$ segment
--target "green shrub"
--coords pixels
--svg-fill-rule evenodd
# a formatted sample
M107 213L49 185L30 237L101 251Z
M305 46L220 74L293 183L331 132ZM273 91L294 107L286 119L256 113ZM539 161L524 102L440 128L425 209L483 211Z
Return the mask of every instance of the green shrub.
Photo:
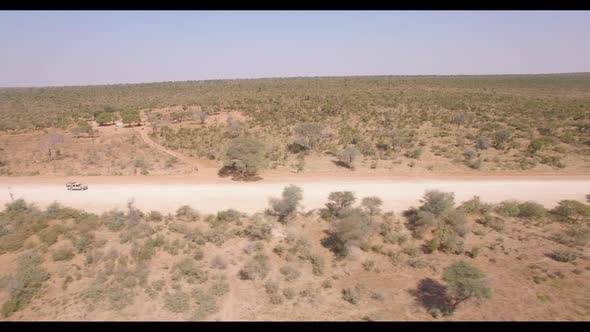
M284 221L287 217L294 213L299 206L301 201L303 198L303 191L301 188L294 185L291 185L284 188L281 199L275 198L270 199L271 210L271 214L279 216L279 221Z
M60 248L53 252L52 257L54 261L56 261L71 260L75 255L75 254L71 248L67 248L63 247L65 248Z
M332 236L331 246L334 252L339 255L346 256L348 253L349 246L360 242L369 234L370 228L370 220L367 214L363 211L359 209L349 209L344 212L340 219L332 224L331 231L331 238Z
M218 306L216 297L211 292L207 292L200 289L193 290L193 295L198 306L196 311L194 313L191 318L193 320L201 320L214 313L219 310L219 306Z
M293 281L299 278L301 274L302 273L298 270L291 266L284 266L280 268L280 273L284 276L286 281L288 282Z
M203 283L207 281L208 277L207 272L198 267L192 259L188 258L185 258L180 261L174 266L173 271L176 275L174 276L181 278L186 278L189 283L195 283L193 282Z
M532 219L536 219L541 218L545 216L546 210L541 204L532 201L528 201L518 205L519 211L518 216L522 218Z
M77 252L81 254L86 252L92 245L94 241L94 236L91 234L85 233L79 236L79 238L75 240L74 245L75 248Z
M360 291L358 287L354 287L356 288L346 288L342 290L342 296L343 300L356 305L360 300Z
M584 246L590 241L590 227L575 225L571 225L562 232L554 235L553 240L563 244L569 245Z
M34 253L32 254L23 254L17 258L17 269L15 274L7 276L8 283L14 285L9 290L10 297L2 306L1 312L4 317L8 317L15 312L20 310L29 304L33 298L37 295L45 282L50 278L50 274L45 271L41 265L42 261L41 257Z
M483 225L491 228L499 232L503 231L505 226L505 221L501 218L497 216L490 213L485 213L479 220L479 222Z
M54 225L44 229L38 233L38 236L42 242L50 246L57 242L59 236L63 231L63 227L59 225Z
M257 220L247 227L244 233L253 240L269 240L272 235L272 229L270 224L262 220Z
M231 223L237 222L240 220L241 214L239 211L233 209L229 209L227 210L218 212L216 218L218 221L225 222L233 222Z
M443 275L443 280L447 282L448 286L448 290L454 301L453 307L471 298L482 300L489 298L491 295L491 291L487 286L484 280L485 276L479 269L464 261L460 261L451 265L444 270Z
M146 223L140 223L138 224L133 224L128 227L119 235L120 241L123 244L128 242L132 240L137 240L145 238L151 236L155 231Z
M158 222L162 221L164 217L163 216L160 212L156 211L150 211L148 215L148 220L149 220L153 222Z
M366 197L362 199L361 204L367 211L370 215L375 215L380 213L383 202L380 198L375 196L370 196L372 197Z
M307 122L298 124L294 127L295 139L295 144L302 148L304 150L313 150L317 148L322 142L325 137L324 133L323 128L320 124Z
M188 311L190 307L189 305L190 299L190 295L187 293L181 291L177 291L173 293L166 293L164 297L165 308L172 312L177 313L183 313Z
M527 148L527 151L534 154L535 153L543 148L543 141L538 139L535 139L530 142Z
M214 281L210 287L209 291L212 295L217 296L222 296L230 291L230 286L228 282L224 279L222 279Z
M432 213L434 216L439 217L451 210L454 206L455 202L453 193L448 193L437 190L428 190L424 195L421 201L422 205L418 208L422 211L426 211Z
M239 137L230 142L224 156L224 170L234 175L234 179L246 179L254 177L258 171L267 166L267 161L265 157L266 149L264 142L252 137Z
M414 257L418 256L422 254L422 251L416 246L412 244L411 244L407 246L401 251L405 254L409 256Z
M548 255L551 258L557 261L562 262L571 262L575 261L578 257L578 253L571 251L561 251L557 250L559 251L554 251Z
M246 264L240 269L239 274L240 278L246 280L253 280L257 278L262 279L269 273L270 269L269 260L267 256L260 253L256 254L254 258L246 262Z
M140 263L148 261L154 256L156 252L156 248L164 246L164 239L162 235L159 235L154 238L150 238L144 241L143 245L141 246L134 242L131 249L131 255L136 261Z
M325 268L325 264L324 260L321 256L313 255L308 255L308 259L309 259L312 265L312 271L314 275L318 276L323 275Z
M100 125L105 125L112 122L113 120L113 114L110 112L102 112L98 114L97 114L95 118L95 121Z
M188 205L184 205L177 209L176 213L176 217L184 221L191 222L199 220L200 216L200 214L195 210L189 206Z
M508 129L503 129L495 132L493 137L494 141L494 147L499 150L503 150L507 148L509 144L512 140L512 132Z
M422 148L413 148L415 149L407 150L404 154L404 156L411 159L419 159L422 154Z
M121 230L126 225L127 219L124 212L116 210L112 210L107 212L106 212L101 215L101 219L110 231L117 232Z
M470 214L479 213L483 214L491 210L492 206L481 201L480 197L478 196L474 196L473 198L469 200L462 203L458 208L459 209L465 212Z
M496 206L494 210L499 214L506 217L516 217L520 215L520 205L518 202L511 200L506 200L508 201L503 201Z
M590 223L590 205L585 204L581 202L573 200L561 200L558 204L551 212L557 216L563 221L576 224L584 223L586 224Z

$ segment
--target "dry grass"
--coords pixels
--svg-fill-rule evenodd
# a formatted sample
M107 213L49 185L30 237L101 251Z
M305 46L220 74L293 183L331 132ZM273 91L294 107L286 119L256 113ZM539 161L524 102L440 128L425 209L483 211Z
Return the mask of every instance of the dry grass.
M463 301L445 320L547 320L590 320L588 272L590 267L585 244L560 244L550 236L571 227L545 211L542 224L530 219L530 215L506 217L502 230L478 222L488 210L481 208L469 209L466 223L470 230L464 237L466 251L460 254L424 250L430 236L420 239L412 238L401 213L374 214L366 243L352 244L347 257L339 257L321 243L334 221L325 221L313 213L300 213L288 224L273 222L268 227L281 229L288 237L271 235L253 242L249 230L258 218L241 214L240 225L230 222L235 229L219 245L214 237L204 236L200 245L190 241L182 234L155 227L149 233L137 232L127 226L113 231L106 222L80 234L72 215L62 214L60 224L64 225L55 242L31 241L28 248L17 247L0 255L4 273L0 277L0 300L4 305L3 310L8 320L348 320L436 320L446 313L441 306L450 294L442 275L445 268L461 260L467 261L485 274L485 281L493 296L477 305L474 300ZM0 213L1 226L12 227L5 219L45 218L47 213L19 203ZM24 241L54 228L52 219L45 227L22 232ZM206 230L217 216L204 216L189 225ZM138 219L141 227L155 225L148 214ZM134 235L127 241L121 241L121 235L130 232ZM18 256L27 257L32 252L38 258L16 260ZM173 222L186 223L171 216ZM528 211L535 205L528 203Z

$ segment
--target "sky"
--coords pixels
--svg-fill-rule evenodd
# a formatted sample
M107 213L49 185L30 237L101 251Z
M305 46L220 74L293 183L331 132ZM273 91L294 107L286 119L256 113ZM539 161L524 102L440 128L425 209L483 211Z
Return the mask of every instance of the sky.
M10 11L0 11L0 87L85 85L220 79L276 77L382 75L526 74L570 72L590 72L590 11L285 11Z

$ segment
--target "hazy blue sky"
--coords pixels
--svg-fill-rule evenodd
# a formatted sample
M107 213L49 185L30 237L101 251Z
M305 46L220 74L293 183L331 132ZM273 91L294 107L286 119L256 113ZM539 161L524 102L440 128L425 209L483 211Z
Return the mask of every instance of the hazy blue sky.
M231 78L303 76L532 73L590 71L590 12L543 11L521 12L434 11L412 12L337 11L299 12L295 11L189 12L161 11L29 12L5 11L0 13L0 86L78 85Z

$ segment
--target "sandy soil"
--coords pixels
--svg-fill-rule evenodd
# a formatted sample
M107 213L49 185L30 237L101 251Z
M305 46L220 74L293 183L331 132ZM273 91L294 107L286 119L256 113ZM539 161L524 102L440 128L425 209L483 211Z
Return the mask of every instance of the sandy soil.
M194 181L190 181L190 177L91 177L85 178L41 177L0 178L0 205L9 202L12 194L14 198L22 198L43 207L55 201L70 206L94 212L100 212L113 208L125 208L127 201L134 197L137 207L145 211L156 210L163 212L172 212L182 205L187 204L205 213L214 213L220 210L232 208L249 213L260 211L267 207L269 198L280 196L282 189L291 183L301 186L304 191L303 205L306 210L322 207L325 203L330 192L347 190L355 192L358 198L375 195L383 199L384 209L398 212L413 205L417 205L425 190L436 189L453 192L459 202L478 194L484 201L495 202L506 199L533 200L550 207L563 199L572 199L584 201L590 192L590 177L569 178L547 177L514 178L510 177L455 178L449 177L430 178L356 179L330 178L319 181L307 178L295 178L284 181L202 183ZM67 191L64 182L72 180L83 181L89 185L89 189L83 192Z

